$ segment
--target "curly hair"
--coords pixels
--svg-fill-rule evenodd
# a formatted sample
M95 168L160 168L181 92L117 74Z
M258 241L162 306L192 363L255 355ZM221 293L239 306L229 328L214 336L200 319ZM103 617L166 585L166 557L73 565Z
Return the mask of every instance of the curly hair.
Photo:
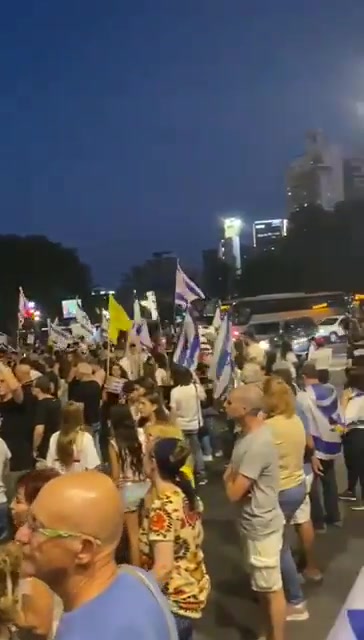
M0 546L0 625L7 625L16 623L19 612L19 607L18 590L19 586L22 557L22 550L16 543L12 542Z

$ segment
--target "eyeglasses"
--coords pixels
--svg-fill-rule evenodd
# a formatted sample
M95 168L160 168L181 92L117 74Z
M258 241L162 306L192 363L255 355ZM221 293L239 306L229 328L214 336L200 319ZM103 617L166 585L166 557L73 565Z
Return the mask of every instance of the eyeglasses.
M44 527L42 525L30 520L26 521L26 525L32 534L38 533L49 539L55 539L59 538L63 539L76 538L82 538L90 540L99 545L102 543L99 539L81 532L72 532L64 530L54 528Z

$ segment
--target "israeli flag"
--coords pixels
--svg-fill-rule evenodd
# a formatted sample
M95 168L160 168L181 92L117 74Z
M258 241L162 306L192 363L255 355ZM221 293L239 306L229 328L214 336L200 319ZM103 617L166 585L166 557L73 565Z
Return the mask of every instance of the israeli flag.
M209 378L214 381L214 387L213 394L215 399L225 396L233 379L234 367L233 352L232 329L232 323L227 314L221 322L217 337L215 342L213 355L209 371Z
M94 329L92 324L87 314L83 309L81 305L79 300L77 300L76 310L75 315L76 322L79 326L73 329L71 324L72 333L77 337L83 336L86 341L91 342L93 341Z
M326 640L364 640L364 568L362 568L356 581L336 621Z
M205 295L203 293L199 288L182 270L178 262L177 264L176 278L175 299L175 304L182 306L187 308L191 302L197 299L205 299Z
M189 311L187 310L182 327L182 329L177 344L173 357L173 362L181 366L186 367L192 371L196 369L198 362L200 351L200 338L198 328Z
M133 326L130 332L129 337L132 342L133 338L141 346L147 349L153 349L153 344L149 332L148 325L146 320L142 318L141 314L141 310L139 300L135 300L133 308L134 314L134 319Z
M326 384L316 387L308 386L305 391L299 391L297 394L297 399L302 405L309 420L311 434L313 438L317 455L321 459L327 460L334 459L341 453L342 445L342 438L336 427L343 425L336 389L330 384Z
M57 318L53 323L48 319L47 323L48 329L48 333L49 341L54 345L56 349L62 350L66 349L71 339L67 332L62 329L58 324Z

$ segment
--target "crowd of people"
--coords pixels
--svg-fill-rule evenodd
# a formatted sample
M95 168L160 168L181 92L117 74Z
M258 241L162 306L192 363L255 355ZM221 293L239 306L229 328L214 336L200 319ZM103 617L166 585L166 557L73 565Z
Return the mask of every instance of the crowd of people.
M203 552L203 506L199 489L209 481L209 466L216 458L227 500L238 505L238 522L244 565L262 608L260 635L268 640L285 640L287 621L303 622L310 617L303 590L305 581L321 582L323 577L315 555L315 536L342 525L339 499L351 501L353 511L364 511L364 366L359 355L347 372L348 384L341 398L316 366L319 359L306 361L301 368L289 344L284 344L274 358L269 358L249 332L235 347L236 376L226 398L215 401L206 362L199 362L195 371L171 364L165 353L147 354L132 343L124 353L86 352L77 347L69 352L13 354L2 353L0 368L0 638L27 637L66 640L126 637L131 640L192 640L197 619L202 617L210 591L210 579ZM348 489L339 496L335 477L335 460L343 448L347 469ZM293 556L288 533L291 526L295 527L301 551L299 562Z

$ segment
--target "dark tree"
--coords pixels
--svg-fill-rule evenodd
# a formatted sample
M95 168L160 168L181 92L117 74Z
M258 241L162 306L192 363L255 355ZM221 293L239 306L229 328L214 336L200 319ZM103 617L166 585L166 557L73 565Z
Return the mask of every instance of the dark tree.
M59 243L52 242L43 236L24 236L9 235L0 237L0 329L8 333L14 333L17 325L18 289L21 285L27 298L35 301L44 314L52 318L61 314L60 300L79 296L86 307L90 298L92 283L91 273L89 267L81 262L76 250L64 247Z

